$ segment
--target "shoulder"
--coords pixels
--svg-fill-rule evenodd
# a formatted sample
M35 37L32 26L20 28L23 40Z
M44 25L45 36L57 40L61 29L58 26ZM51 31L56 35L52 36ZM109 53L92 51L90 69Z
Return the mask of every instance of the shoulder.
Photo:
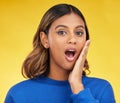
M33 93L34 94L36 94L36 95L40 93L41 92L43 88L45 88L42 81L41 80L41 79L37 78L31 79L30 79L22 81L12 86L7 93L5 101L8 101L4 103L13 103L9 101L13 101L14 99L15 103L24 103L22 102L27 100L25 99L29 99L29 97L33 96L34 97Z
M107 80L100 78L93 77L89 77L85 76L84 78L83 76L83 84L84 84L86 88L90 88L94 90L99 90L112 89L111 83Z
M114 92L112 86L109 81L104 79L93 77L87 77L85 76L83 80L84 82L85 88L89 88L94 97L97 98L97 99L102 101L106 103L112 103L110 102L114 103L115 101Z
M104 92L105 94L105 92L109 94L110 92L112 94L113 93L113 89L109 81L101 78L92 77L88 77L87 76L83 77L83 82L85 86L85 88L89 88L92 92L98 95L99 94L103 95Z
M31 80L25 80L23 81L22 81L13 85L9 90L9 92L13 92L17 90L17 89L21 89L25 87L30 84L31 84Z
M84 76L83 79L83 80L86 84L90 83L91 84L95 84L104 85L102 84L106 85L109 85L111 83L109 81L101 78L93 77Z
M19 91L25 91L33 89L35 87L37 87L42 84L41 83L40 81L38 82L37 78L34 79L32 79L24 80L14 85L9 89L9 93L13 94L19 92L17 91L21 92Z

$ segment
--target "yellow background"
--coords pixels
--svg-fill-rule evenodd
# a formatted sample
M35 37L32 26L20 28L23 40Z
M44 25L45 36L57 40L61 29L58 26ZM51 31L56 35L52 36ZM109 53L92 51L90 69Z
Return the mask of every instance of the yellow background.
M90 66L91 72L90 76L93 76L106 79L110 82L113 87L114 90L117 103L120 103L120 98L119 100L120 92L120 81L119 77L120 73L120 59L119 61L120 55L119 56L120 50L120 45L119 47L120 41L120 0L0 0L0 103L3 103L6 94L9 88L15 84L23 80L25 80L24 79L21 74L21 66L23 61L32 48L32 42L33 36L36 31L37 27L42 16L48 8L58 3L70 3L78 7L83 13L87 21L88 26L90 33L91 40L91 44L88 55L88 58Z

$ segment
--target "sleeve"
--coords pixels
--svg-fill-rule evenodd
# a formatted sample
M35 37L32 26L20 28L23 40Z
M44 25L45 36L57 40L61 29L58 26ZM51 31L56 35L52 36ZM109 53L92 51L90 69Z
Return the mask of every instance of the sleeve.
M89 89L90 88L87 88L77 94L74 94L71 96L72 100L73 103L99 103L99 101L95 99L94 98L91 93ZM104 103L105 103L105 102L104 101Z
M5 98L5 99L4 103L14 103L10 92L8 92Z
M102 88L102 92L100 89L99 93L100 95L98 99L97 100L93 97L89 88L87 88L77 94L72 94L71 97L73 103L116 103L113 90L111 85L109 84L111 83L107 83L107 85L105 85L103 89Z
M102 92L101 95L100 103L116 103L113 90L112 85L111 87L110 83L108 83Z

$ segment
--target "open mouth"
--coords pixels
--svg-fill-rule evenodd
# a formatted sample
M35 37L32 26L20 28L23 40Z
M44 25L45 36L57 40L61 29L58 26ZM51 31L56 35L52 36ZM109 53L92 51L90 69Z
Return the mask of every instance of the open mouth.
M65 51L66 59L69 61L73 61L75 57L76 52L77 51L73 49L69 49Z
M69 50L65 52L66 56L70 57L74 57L75 53L75 51L71 50Z

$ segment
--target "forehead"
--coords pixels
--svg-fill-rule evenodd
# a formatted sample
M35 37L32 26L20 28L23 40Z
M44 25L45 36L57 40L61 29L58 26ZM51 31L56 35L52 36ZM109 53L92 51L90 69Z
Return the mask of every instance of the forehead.
M58 25L64 25L70 27L75 27L79 25L83 26L84 28L84 22L80 16L74 13L69 13L71 14L67 14L57 19L52 23L51 27L56 27Z

